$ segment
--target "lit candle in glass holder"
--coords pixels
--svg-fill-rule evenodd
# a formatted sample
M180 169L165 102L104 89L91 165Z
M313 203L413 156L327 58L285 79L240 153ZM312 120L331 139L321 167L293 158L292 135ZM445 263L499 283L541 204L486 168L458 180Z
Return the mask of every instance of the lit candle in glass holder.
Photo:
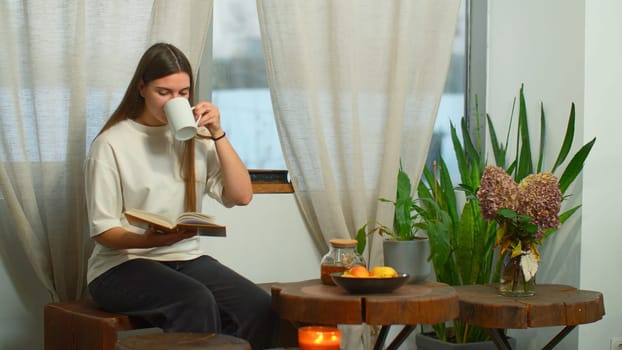
M298 344L300 350L340 350L341 336L339 329L335 327L315 326L309 326L305 327L298 328Z

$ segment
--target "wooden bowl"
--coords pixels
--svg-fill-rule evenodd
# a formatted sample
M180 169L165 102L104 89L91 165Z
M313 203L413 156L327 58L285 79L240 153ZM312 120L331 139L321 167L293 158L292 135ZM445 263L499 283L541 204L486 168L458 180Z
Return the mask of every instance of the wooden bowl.
M331 277L337 286L339 286L352 294L365 294L386 293L390 293L402 286L409 280L409 274L400 274L396 277L344 277L341 272L331 273Z

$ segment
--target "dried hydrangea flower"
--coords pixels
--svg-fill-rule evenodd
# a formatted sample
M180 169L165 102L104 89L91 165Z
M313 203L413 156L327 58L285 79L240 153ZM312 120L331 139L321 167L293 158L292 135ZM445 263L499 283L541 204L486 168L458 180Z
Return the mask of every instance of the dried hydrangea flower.
M533 218L533 223L539 226L539 230L536 239L540 239L544 229L557 228L560 224L558 215L561 207L562 195L557 178L552 173L546 173L532 174L524 178L518 186L519 190L518 200L519 204L518 211L522 214L528 215Z
M480 202L480 206L483 217L488 220L494 219L497 214L498 209L505 208L513 210L517 210L518 204L518 186L514 181L510 175L505 172L502 168L492 165L488 165L485 169L480 183L480 187L477 193L477 197Z

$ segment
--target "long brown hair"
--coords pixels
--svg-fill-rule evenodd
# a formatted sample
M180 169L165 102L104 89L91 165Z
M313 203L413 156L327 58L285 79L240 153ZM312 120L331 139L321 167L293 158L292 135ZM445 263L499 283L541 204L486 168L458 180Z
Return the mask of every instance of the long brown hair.
M114 125L126 119L135 119L144 112L145 102L139 91L141 82L145 85L154 80L176 73L185 72L190 79L189 101L194 102L194 81L191 64L183 52L173 45L165 43L156 43L146 50L139 62L123 98L118 106L104 125L98 135L105 131ZM180 168L180 172L185 184L185 211L196 211L196 198L194 160L194 138L184 142L184 148Z

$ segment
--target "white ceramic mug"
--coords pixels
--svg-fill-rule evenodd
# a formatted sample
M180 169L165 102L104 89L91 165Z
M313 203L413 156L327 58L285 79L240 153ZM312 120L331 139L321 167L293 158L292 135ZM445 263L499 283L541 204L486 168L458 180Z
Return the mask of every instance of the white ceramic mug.
M177 140L184 141L192 138L196 135L197 131L196 121L189 102L185 97L177 97L168 101L164 106L164 111L168 120L168 124L174 136Z

